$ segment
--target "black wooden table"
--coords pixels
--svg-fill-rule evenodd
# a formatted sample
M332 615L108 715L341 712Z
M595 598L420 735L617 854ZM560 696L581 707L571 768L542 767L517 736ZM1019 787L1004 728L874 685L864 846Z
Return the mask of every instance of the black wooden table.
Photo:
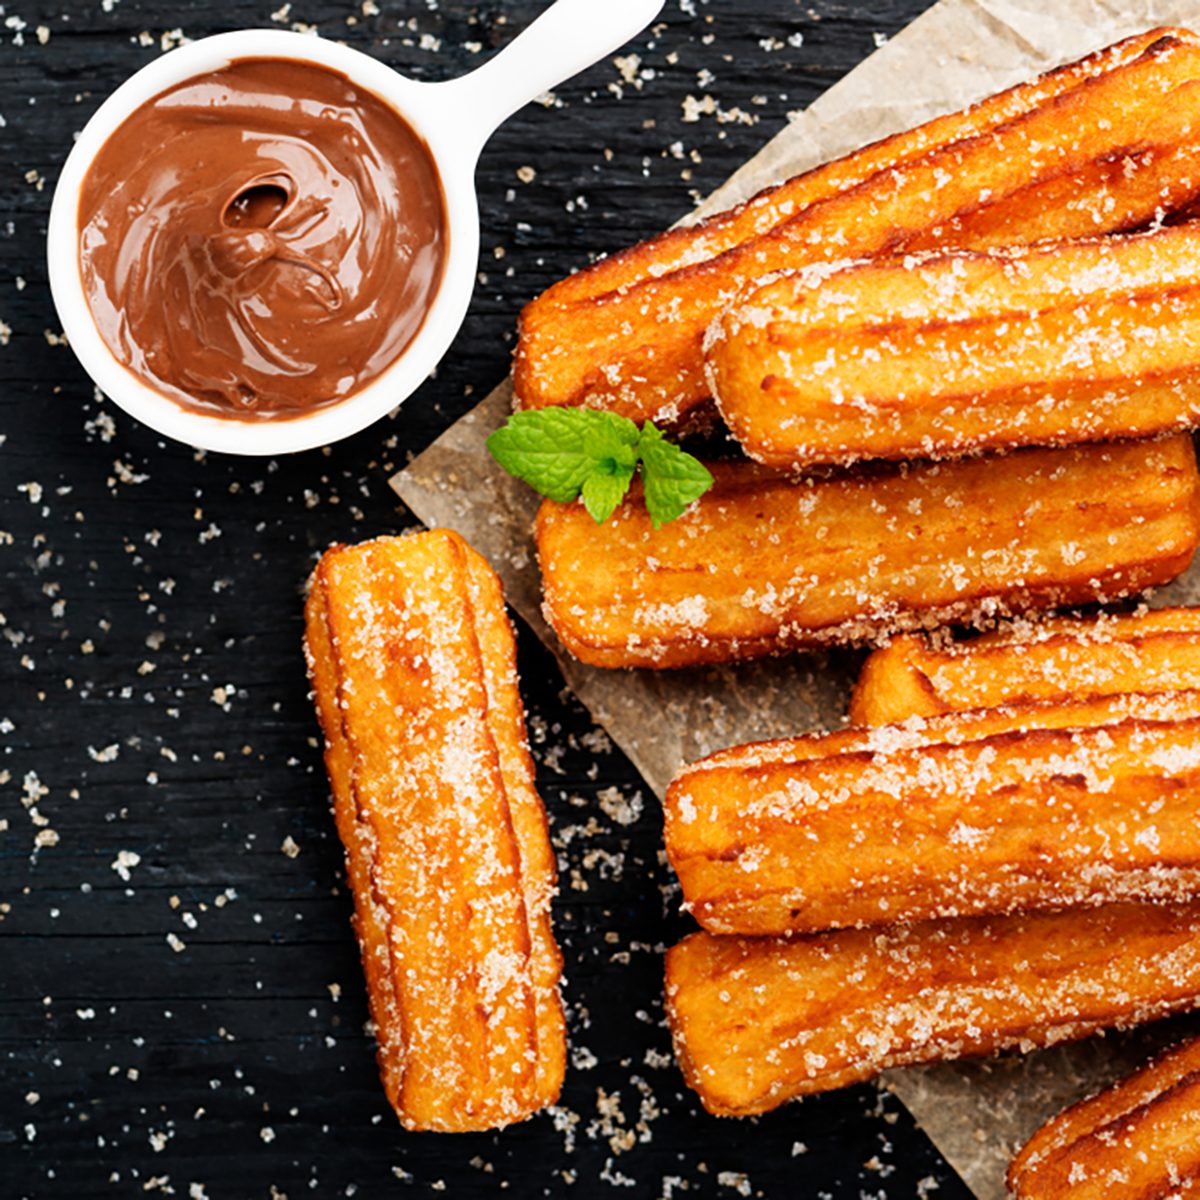
M346 889L299 649L302 582L322 547L412 525L385 481L506 372L518 306L570 268L669 224L921 7L922 1L669 0L662 23L626 51L514 117L491 142L480 169L483 239L479 285L466 326L437 375L389 421L329 450L270 462L206 456L163 441L100 399L60 338L48 290L42 247L52 186L74 134L114 85L177 41L238 26L298 24L349 42L422 79L467 71L531 20L541 4L421 0L240 0L219 9L195 0L23 0L5 7L0 54L0 1047L0 1198L168 1195L202 1198L386 1196L396 1194L676 1197L965 1197L965 1190L895 1102L868 1086L837 1092L753 1121L719 1121L703 1114L673 1065L660 997L662 948L686 929L662 855L657 803L565 689L550 658L530 635L520 645L539 780L550 811L563 882L554 917L565 953L572 1054L560 1109L498 1135L409 1135L398 1128L378 1085Z

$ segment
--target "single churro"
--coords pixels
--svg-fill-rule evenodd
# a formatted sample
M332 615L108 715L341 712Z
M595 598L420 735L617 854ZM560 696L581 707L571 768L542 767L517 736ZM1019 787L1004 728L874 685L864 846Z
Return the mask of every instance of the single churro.
M1193 692L1024 705L736 747L683 768L670 785L664 806L666 848L689 911L713 933L778 934L1131 900L1184 901L1200 896L1200 692Z
M1136 1197L1140 1200L1191 1200L1200 1195L1200 1038L1167 1051L1141 1070L1063 1112L1041 1127L1010 1163L1008 1185L1015 1200L1108 1200L1115 1197Z
M1132 693L1166 692L1200 688L1200 608L1179 607L1120 614L1018 620L978 637L960 641L914 635L900 635L867 657L852 693L849 713L854 725L880 725L920 717L1021 702Z
M1178 575L1191 561L1200 533L1200 481L1190 438L1178 436L1160 441L1022 451L1002 459L978 459L792 480L745 462L709 464L716 483L677 520L655 531L636 491L599 527L580 504L545 502L538 513L536 532L547 618L568 650L587 664L610 667L672 667L748 659L821 643L869 643L891 633L1125 596Z
M564 1021L557 989L561 963L548 916L556 875L543 809L534 787L516 675L514 642L497 576L457 534L437 530L328 550L312 577L306 612L306 649L318 712L325 734L336 821L346 852L383 1083L401 1122L410 1129L458 1131L494 1128L523 1119L557 1099L565 1065Z
M748 1116L773 1109L793 1098L866 1080L886 1068L1053 1044L1195 1007L1200 1001L1200 901L1182 905L1117 905L1052 913L931 922L883 930L854 930L791 938L716 937L703 931L692 935L667 952L665 997L677 1055L687 1080L711 1113Z
M710 382L724 421L751 459L782 469L883 458L936 457L1029 445L1056 445L1150 435L1192 427L1200 418L1200 227L1190 223L1130 236L1061 241L988 252L954 251L867 260L838 269L812 268L775 277L754 287L716 319L705 346Z

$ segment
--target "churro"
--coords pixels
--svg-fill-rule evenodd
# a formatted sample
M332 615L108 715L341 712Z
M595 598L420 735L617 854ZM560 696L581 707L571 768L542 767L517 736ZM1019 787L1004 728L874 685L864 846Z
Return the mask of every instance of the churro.
M453 1131L488 1129L523 1119L557 1098L565 1064L564 1022L557 987L561 966L548 915L556 875L545 816L534 786L517 683L514 645L497 576L457 534L438 530L328 550L312 577L306 612L306 649L318 712L325 735L336 822L345 848L372 1015L378 1030L378 1056L385 1090L402 1123L410 1129Z
M885 930L852 930L786 939L692 935L667 952L666 1001L678 1059L686 1078L712 1114L749 1115L768 1111L791 1099L868 1079L886 1068L1047 1045L1189 1009L1200 1003L1200 901L1182 905L1116 905L1062 912L924 923Z
M1051 617L1038 621L1021 620L968 641L953 641L902 634L867 657L853 691L849 711L854 725L879 725L945 713L1021 702L1128 693L1166 692L1200 688L1200 608L1169 608L1117 615L1101 614L1088 618Z
M1170 1049L1139 1071L1093 1097L1075 1105L1043 1125L1015 1157L1008 1172L1008 1185L1015 1200L1108 1200L1115 1197L1135 1197L1139 1200L1191 1200L1200 1195L1200 1038Z
M664 810L666 847L690 912L713 933L778 934L1135 900L1180 901L1200 896L1200 691L1161 696L1022 705L864 730L854 729L734 748L683 768L668 789Z
M984 253L959 250L864 261L838 269L814 268L785 274L757 285L714 322L705 346L709 378L722 417L751 459L782 469L879 458L940 457L973 451L1146 436L1191 427L1200 419L1200 226L1185 224L1138 235L1065 241Z
M604 667L672 667L748 659L821 643L868 643L890 633L1124 596L1171 579L1187 566L1197 545L1200 497L1194 452L1187 436L1158 441L1018 452L1002 460L976 459L793 481L744 461L709 464L716 484L676 521L654 531L636 488L605 524L597 526L580 504L543 503L535 526L547 618L568 650L584 662Z

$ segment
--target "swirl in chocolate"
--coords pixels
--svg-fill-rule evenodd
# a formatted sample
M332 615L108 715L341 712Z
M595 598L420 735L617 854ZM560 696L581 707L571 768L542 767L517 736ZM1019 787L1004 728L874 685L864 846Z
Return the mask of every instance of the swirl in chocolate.
M445 208L438 172L424 143L397 112L335 71L297 61L247 59L167 90L135 111L104 144L85 178L79 209L81 266L89 304L101 336L117 357L153 387L189 407L250 418L287 418L347 398L397 360L419 329L439 287L447 245Z

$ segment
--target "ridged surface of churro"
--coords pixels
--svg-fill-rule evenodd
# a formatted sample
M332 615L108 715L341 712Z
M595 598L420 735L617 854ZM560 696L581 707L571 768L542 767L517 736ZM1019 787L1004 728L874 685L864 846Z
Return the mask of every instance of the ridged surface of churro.
M1063 912L925 923L886 930L854 930L787 939L692 935L667 952L666 1003L678 1058L686 1078L710 1113L746 1116L767 1111L795 1097L849 1085L891 1067L985 1054L1007 1048L1031 1049L1192 1008L1200 1001L1200 901L1182 905L1116 905Z
M523 312L513 378L520 406L586 405L681 428L712 420L702 354L703 334L714 317L746 284L767 274L812 263L949 246L973 249L1135 229L1188 204L1200 189L1193 166L1200 135L1200 45L1186 30L1153 30L954 113L879 142L786 182L725 214L641 244L566 279L529 304Z
M855 725L881 725L908 719L1019 702L1139 692L1164 692L1200 688L1200 608L1170 608L1118 615L1102 614L1086 618L1052 617L1037 621L1021 621L971 640L956 642L904 634L869 655L857 680L850 703L850 720Z
M1025 705L973 714L747 746L725 751L683 769L669 788L664 809L667 853L680 880L686 905L709 932L765 935L1133 900L1188 900L1200 894L1200 691L1161 696Z
M550 927L549 907L556 880L544 811L536 793L517 684L514 645L497 576L457 534L438 530L328 550L313 575L306 612L306 648L319 717L324 730L337 826L344 843L385 1091L403 1124L412 1129L457 1131L493 1128L523 1119L557 1098L564 1070L565 1034L557 986L562 962Z
M1155 442L1020 452L1001 460L980 459L792 481L747 463L710 463L716 482L681 518L655 531L636 490L605 524L597 526L580 504L543 503L536 528L547 618L568 650L584 662L607 667L672 667L748 659L824 642L871 642L889 633L1116 597L1174 578L1190 562L1197 542L1200 498L1194 452L1189 438L1180 436Z
M812 268L763 281L721 315L710 330L706 351L709 377L722 417L751 459L782 469L876 458L939 457L973 451L1145 436L1193 426L1200 416L1200 227L1189 223L1133 236L1088 239L982 253L959 251L864 261L840 269Z
M1070 1108L1042 1126L1015 1157L1008 1172L1009 1189L1015 1200L1108 1200L1119 1196L1142 1200L1190 1200L1200 1194L1200 1038L1172 1048L1139 1071L1093 1097Z

